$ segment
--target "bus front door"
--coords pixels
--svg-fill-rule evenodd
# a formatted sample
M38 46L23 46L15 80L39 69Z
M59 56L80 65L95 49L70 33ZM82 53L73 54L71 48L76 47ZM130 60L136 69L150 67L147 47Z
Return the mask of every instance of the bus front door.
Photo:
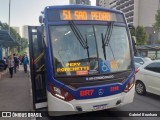
M45 82L46 78L45 71L45 54L43 45L42 28L43 27L37 26L29 26L28 28L29 40L29 44L30 62L30 68L32 88L33 102L34 109L38 109L47 107L46 87L46 83Z

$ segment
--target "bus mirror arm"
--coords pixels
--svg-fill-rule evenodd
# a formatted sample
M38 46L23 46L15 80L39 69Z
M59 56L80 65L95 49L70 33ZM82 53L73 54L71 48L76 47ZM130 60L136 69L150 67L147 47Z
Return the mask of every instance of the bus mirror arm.
M136 56L136 51L137 53L136 46L136 40L135 36L133 36L131 37L133 48L134 52L134 56Z

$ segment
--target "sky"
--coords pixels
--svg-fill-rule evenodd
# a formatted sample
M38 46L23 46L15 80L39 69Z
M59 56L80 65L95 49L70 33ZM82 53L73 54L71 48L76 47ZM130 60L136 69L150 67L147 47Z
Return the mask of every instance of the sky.
M24 25L39 25L39 21L38 19L41 14L41 10L42 12L46 6L59 5L65 5L69 4L69 0L11 0L10 21L10 26L15 26L20 27ZM9 19L9 0L0 0L0 21L3 23L8 23ZM92 1L91 4L94 5L95 5L96 0L90 0Z

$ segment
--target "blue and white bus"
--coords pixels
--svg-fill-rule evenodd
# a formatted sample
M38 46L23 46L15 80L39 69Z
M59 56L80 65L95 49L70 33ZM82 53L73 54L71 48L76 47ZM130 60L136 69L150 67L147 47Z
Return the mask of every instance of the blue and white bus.
M36 109L40 108L47 107L50 115L54 111L70 111L69 114L75 111L83 112L88 111L94 111L112 108L127 104L132 102L134 97L135 81L135 71L133 57L133 51L132 42L128 26L123 13L119 11L94 6L72 5L67 5L65 6L50 6L45 8L40 18L41 26L29 26L29 36L31 77L32 83L34 108ZM63 114L67 114L67 112L62 112Z

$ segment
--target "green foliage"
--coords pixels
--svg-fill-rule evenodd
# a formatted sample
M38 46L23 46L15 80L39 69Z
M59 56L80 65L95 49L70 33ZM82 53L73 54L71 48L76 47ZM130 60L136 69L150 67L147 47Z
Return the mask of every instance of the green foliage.
M21 40L21 49L23 50L27 48L28 44L28 43L27 39L23 38Z
M158 41L155 41L155 44L160 44L160 40L156 40Z
M160 36L160 8L158 11L157 9L157 14L155 16L155 23L153 25L154 28L158 34L158 39Z
M143 45L147 43L147 39L148 37L146 32L145 31L143 26L138 26L135 28L130 29L131 36L135 36L136 38L136 45Z
M146 32L145 31L143 26L137 26L136 31L136 37L137 45L142 45L146 44L147 40L148 37Z
M130 29L131 36L135 36L135 29Z
M157 10L157 14L155 16L155 24L154 22L153 26L156 30L157 31L159 32L160 30L160 10Z
M18 55L24 55L25 52L26 54L26 49L24 49L20 51Z

